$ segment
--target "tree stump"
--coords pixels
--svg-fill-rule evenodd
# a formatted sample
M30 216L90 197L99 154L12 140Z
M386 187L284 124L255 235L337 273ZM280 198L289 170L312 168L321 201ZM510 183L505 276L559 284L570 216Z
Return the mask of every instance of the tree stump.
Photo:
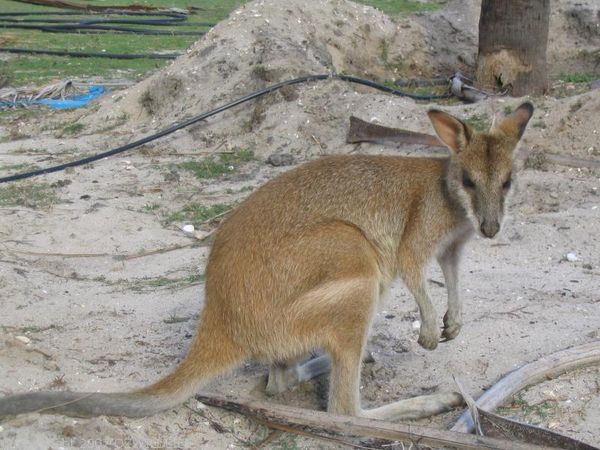
M543 94L547 88L548 82L546 63L546 54L549 22L550 0L482 0L481 13L479 24L479 48L476 71L476 79L479 86L488 89L508 89L513 96L522 96L527 94L538 95Z

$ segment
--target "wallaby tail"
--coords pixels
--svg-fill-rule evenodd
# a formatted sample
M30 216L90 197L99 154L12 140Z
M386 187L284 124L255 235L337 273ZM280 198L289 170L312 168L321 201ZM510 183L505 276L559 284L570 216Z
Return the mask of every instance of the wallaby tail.
M228 337L208 333L201 330L194 340L187 356L177 368L169 375L152 385L137 391L125 393L86 393L50 391L21 394L0 398L0 417L32 412L59 414L78 417L87 417L103 415L137 417L147 416L181 404L212 378L239 364L244 358L242 353Z

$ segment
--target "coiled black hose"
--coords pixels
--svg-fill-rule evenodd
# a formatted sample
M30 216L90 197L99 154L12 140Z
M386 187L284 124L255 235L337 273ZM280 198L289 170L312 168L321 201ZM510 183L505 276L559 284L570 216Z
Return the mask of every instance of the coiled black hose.
M183 122L173 125L154 134L105 152L77 160L46 168L0 178L0 183L5 183L60 171L70 167L74 167L86 164L133 149L179 130L248 101L277 90L283 87L307 82L330 79L338 79L349 82L363 85L396 95L421 100L429 100L447 98L452 94L432 95L420 95L400 91L376 82L348 75L336 74L319 74L300 77L277 83L228 103L214 109L191 118Z

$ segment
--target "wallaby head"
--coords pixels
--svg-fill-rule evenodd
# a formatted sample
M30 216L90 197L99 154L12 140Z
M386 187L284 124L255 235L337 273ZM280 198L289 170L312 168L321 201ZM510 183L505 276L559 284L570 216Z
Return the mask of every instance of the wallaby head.
M466 123L442 111L430 110L428 115L440 140L451 150L446 178L449 194L461 204L477 230L485 237L492 238L499 232L504 215L506 197L510 193L513 175L513 163L517 145L533 113L532 103L526 102L519 106L516 110L488 132L478 132Z

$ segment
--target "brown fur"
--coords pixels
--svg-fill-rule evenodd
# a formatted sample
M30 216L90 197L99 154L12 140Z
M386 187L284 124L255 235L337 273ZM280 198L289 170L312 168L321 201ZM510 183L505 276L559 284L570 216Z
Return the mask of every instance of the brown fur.
M274 363L293 361L319 347L331 356L330 411L342 414L361 414L371 417L413 417L407 409L434 412L459 402L456 395L413 401L408 409L398 403L367 411L360 410L359 387L361 358L379 296L399 274L418 303L422 320L419 342L426 349L434 349L441 338L436 315L423 282L426 263L437 256L448 285L448 310L444 318L443 338L453 339L461 328L461 306L458 291L458 262L461 248L476 228L490 238L500 229L515 148L534 109L526 103L490 133L478 133L459 120L438 110L428 113L440 139L449 146L451 157L444 159L385 156L332 156L310 162L273 179L250 196L219 228L208 263L206 277L206 300L195 339L184 362L170 375L155 384L132 394L32 393L0 399L0 415L39 410L81 415L98 414L146 415L179 403L212 377L251 358Z

